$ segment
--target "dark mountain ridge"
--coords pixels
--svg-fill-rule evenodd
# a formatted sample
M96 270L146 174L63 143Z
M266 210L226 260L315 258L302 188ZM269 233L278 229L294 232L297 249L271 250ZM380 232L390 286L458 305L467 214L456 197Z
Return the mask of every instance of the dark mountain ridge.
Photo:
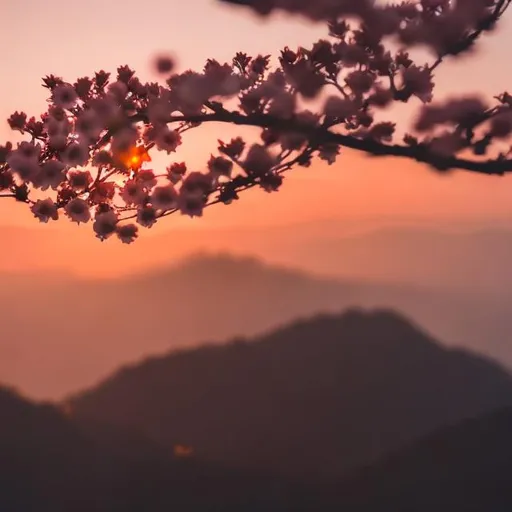
M343 482L338 488L343 504L342 508L354 512L380 512L386 510L397 512L504 512L512 509L512 407L486 414L440 430L375 465L355 474Z
M206 463L195 459L177 459L172 453L144 438L120 429L113 429L89 422L77 422L50 404L35 404L6 389L0 388L0 510L7 512L136 512L144 510L159 512L178 510L186 512L230 512L249 511L258 512L294 510L313 512L316 505L332 504L332 498L310 487L256 472L244 472Z
M203 460L241 468L272 471L288 477L314 479L338 478L356 467L370 463L410 442L443 426L512 404L512 381L508 372L494 362L466 351L446 349L402 317L388 311L367 312L352 310L343 315L321 315L260 336L249 342L239 339L222 346L209 346L173 353L124 368L94 388L72 397L68 402L74 417L104 422L113 426L132 429L169 448L177 444L190 445Z

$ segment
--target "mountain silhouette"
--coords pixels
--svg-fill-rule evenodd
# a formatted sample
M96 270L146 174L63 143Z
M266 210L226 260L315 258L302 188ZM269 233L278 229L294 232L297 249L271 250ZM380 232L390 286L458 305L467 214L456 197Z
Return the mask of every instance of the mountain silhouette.
M172 454L144 438L128 434L121 429L109 429L90 422L77 423L51 404L35 404L4 388L0 388L0 510L7 512L133 512L145 510L160 512L175 510L190 512L236 512L243 511L266 512L270 510L300 510L314 512L317 504L332 503L332 498L315 490L259 473L247 473L188 459L178 460Z
M345 481L338 489L339 495L343 497L343 509L355 512L380 512L384 510L399 512L479 512L512 510L512 443L510 434L512 430L512 409L508 408L487 415L467 420L459 424L442 429L374 466L358 473Z
M512 405L512 381L508 373L492 361L468 352L443 347L400 315L387 311L366 312L353 310L343 315L322 315L295 323L249 341L240 338L223 346L208 346L153 358L120 370L98 386L73 397L68 402L72 415L80 421L91 420L139 433L171 449L177 443L192 447L202 460L238 468L270 471L280 475L312 481L340 477L353 468L370 463L440 427L508 405Z
M254 336L299 318L324 312L339 313L350 307L385 307L400 311L428 329L437 338L452 345L461 345L492 356L512 367L512 347L507 342L512 335L508 301L479 294L469 295L397 285L317 277L302 271L269 265L254 258L245 258L222 254L199 254L177 262L172 266L118 279L104 280L86 280L63 275L9 275L0 289L0 320L4 326L0 340L0 380L37 399L61 399L65 395L92 385L121 365L152 355L164 353L173 348L188 347L238 336Z

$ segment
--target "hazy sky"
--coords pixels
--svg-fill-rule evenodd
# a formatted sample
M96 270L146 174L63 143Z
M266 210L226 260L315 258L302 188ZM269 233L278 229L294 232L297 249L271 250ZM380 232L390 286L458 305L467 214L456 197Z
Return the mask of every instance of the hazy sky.
M228 207L217 206L207 210L204 219L168 218L150 231L144 230L135 246L122 246L116 239L102 244L94 238L91 226L77 226L64 219L52 226L39 224L24 205L16 205L10 200L0 199L0 274L4 273L0 288L8 296L10 285L4 271L22 271L61 268L84 275L105 276L168 265L197 248L253 253L273 261L293 264L305 245L314 252L316 239L337 235L352 224L348 219L401 217L408 219L440 219L509 218L512 227L512 178L494 178L460 173L444 178L412 162L390 159L372 159L343 150L343 156L331 168L316 162L310 169L292 171L279 193L269 194L256 190L243 194L240 202ZM12 137L5 120L14 110L23 110L34 116L46 110L47 91L40 86L42 76L56 74L71 82L102 68L114 72L119 65L130 64L143 80L152 80L150 62L155 52L170 51L176 56L181 70L192 68L201 69L207 57L229 62L236 52L275 54L285 46L308 45L326 34L325 26L305 24L297 18L277 17L268 22L262 22L245 11L231 8L212 0L0 0L0 59L3 73L0 82L0 142ZM512 16L511 12L498 33L486 39L476 58L455 63L449 62L438 72L438 89L441 93L482 92L490 96L503 92L512 81L509 51L512 41ZM49 345L48 358L66 357L57 344L74 342L73 336L55 337L55 327L45 320L44 307L54 307L51 297L42 292L37 298L36 318L22 310L30 322L20 322L22 327L40 329L37 317L47 329L42 336L34 336L40 351L27 352L38 372L49 371L37 356ZM199 170L204 166L219 137L228 138L236 132L232 127L210 125L197 136L188 136L176 159L189 161ZM117 345L101 344L100 348L89 348L100 362L102 350L118 352ZM396 258L394 251L390 257L399 270L408 264L408 257ZM231 225L264 227L259 230L227 229ZM0 346L4 352L11 349L11 340L7 335ZM267 228L278 223L296 225L282 230ZM428 271L436 271L436 265L426 266L425 282L429 281ZM407 109L401 109L400 120L407 122ZM56 274L40 272L40 277L54 279ZM7 229L7 225L25 226L31 229ZM65 378L56 371L48 380ZM164 166L170 162L160 158L154 164ZM191 230L191 226L208 227L207 231ZM315 221L328 218L340 220L335 222ZM347 275L355 270L342 268ZM9 315L3 323L11 324ZM14 344L14 351L24 352ZM33 339L27 330L26 339Z
M181 69L200 68L209 56L228 61L237 50L275 54L284 46L306 45L325 34L323 25L307 25L297 18L274 17L271 22L262 22L245 11L228 7L213 0L170 1L158 0L111 2L96 0L2 0L0 10L3 26L0 36L1 58L4 78L0 82L0 119L19 109L35 115L45 110L46 90L40 86L42 76L53 73L71 81L101 68L114 72L119 64L129 63L144 79L151 79L150 58L157 51L173 51ZM351 217L379 215L453 217L476 216L512 216L512 178L498 179L459 173L455 176L441 177L410 162L367 158L347 153L335 166L327 167L318 163L308 170L298 170L291 174L280 193L269 195L259 191L250 191L237 206L212 208L202 221L214 226L251 223L265 224L274 222L277 216L284 221L296 221L327 217ZM438 73L438 90L444 93L467 91L495 94L502 92L510 82L512 71L508 64L512 19L510 14L498 32L487 38L477 57L455 63L449 62ZM197 166L203 165L219 136L235 133L227 127L212 126L186 142L178 159L187 159ZM37 226L25 208L5 202L0 203L0 222ZM0 140L11 137L6 122L0 125ZM168 219L160 230L189 221ZM63 220L60 225L64 228L70 223Z

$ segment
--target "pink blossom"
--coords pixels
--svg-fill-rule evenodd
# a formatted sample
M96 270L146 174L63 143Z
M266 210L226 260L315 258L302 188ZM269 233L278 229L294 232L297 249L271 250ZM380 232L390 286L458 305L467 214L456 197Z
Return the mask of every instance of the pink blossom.
M108 151L104 150L100 150L95 153L92 159L92 164L95 166L101 167L112 164L113 160L112 156Z
M512 133L512 113L507 111L498 114L492 118L491 123L491 128L490 133L495 137L502 138L506 137Z
M268 110L269 114L273 115L277 117L286 118L290 118L293 114L295 109L296 103L296 98L291 94L287 92L283 91L274 97L270 105Z
M104 129L104 126L100 117L93 109L88 109L80 112L77 117L75 123L75 129L77 133L88 141L96 141Z
M152 97L148 102L147 113L148 118L151 124L156 126L163 125L169 121L173 108L169 98L165 97L161 98L156 98Z
M44 122L44 129L47 134L51 137L55 137L60 136L66 137L69 135L71 128L70 124L66 118L62 119L57 119L49 115Z
M132 126L128 126L120 130L112 137L111 144L111 151L115 154L120 154L128 152L131 148L135 146L139 138L139 133L136 127Z
M37 143L36 144L29 142L24 141L19 143L17 149L10 154L16 154L22 157L29 159L38 159L41 153L41 145Z
M430 151L436 155L440 156L445 158L454 156L458 152L465 147L465 145L459 134L447 132L443 134L434 138L430 141L429 146Z
M183 162L181 163L174 163L167 167L167 176L171 183L176 184L180 182L183 178L187 171L187 165Z
M379 142L391 142L393 134L395 130L396 124L389 122L382 122L373 125L369 130L368 135L375 140Z
M138 227L134 224L124 224L122 225L118 225L116 229L116 233L119 239L124 243L129 244L133 242L138 236Z
M268 193L274 192L278 190L283 183L283 179L282 175L272 172L270 172L260 177L259 186Z
M367 64L369 60L368 54L363 47L354 42L350 43L343 41L334 45L334 50L336 54L341 60L343 64L346 68L352 68L360 64Z
M65 178L65 166L60 160L52 159L43 163L39 173L35 179L34 183L43 190L50 188L56 190Z
M120 121L121 115L121 110L115 99L111 96L101 97L95 98L87 102L87 106L92 109L102 122L103 126L107 127Z
M30 208L35 217L41 221L39 222L47 223L50 219L54 220L58 220L58 211L56 206L52 199L48 198L43 200L37 200Z
M89 199L91 203L97 204L101 204L110 201L114 197L116 190L116 185L114 182L106 181L100 181L95 184L90 191Z
M68 171L68 182L71 188L75 190L86 190L93 181L90 171L78 171Z
M55 135L48 138L48 146L52 149L56 151L64 151L68 143L68 139L66 135L62 134L58 134L60 135Z
M64 83L55 87L52 92L52 99L55 105L65 109L69 109L75 106L78 96L74 88L71 84Z
M153 171L149 169L141 169L137 174L135 178L139 184L147 190L151 189L157 184L157 180Z
M357 111L356 105L350 99L346 98L341 98L338 96L330 96L327 100L325 104L324 111L327 116L341 119L345 119L350 117L356 113Z
M459 98L453 98L449 99L442 104L425 106L421 111L415 127L419 131L431 130L434 126L445 123L450 123L466 125L479 120L486 110L487 106L479 97L473 96Z
M83 166L87 164L89 160L89 146L82 142L71 142L65 149L61 155L62 161L70 167Z
M91 217L89 206L86 201L80 198L74 198L69 201L64 208L66 213L71 220L78 223L88 223Z
M185 192L180 194L178 203L180 212L184 215L191 217L202 217L205 205L205 200L202 196L195 194L190 194Z
M151 228L155 224L157 217L156 209L149 205L138 209L137 214L137 222L144 227Z
M132 179L127 181L124 186L121 190L121 197L126 205L141 205L147 197L147 194L140 182Z
M210 174L204 174L200 172L195 171L188 174L182 182L180 192L185 193L190 195L194 195L203 196L208 194L211 190L213 183L213 176Z
M340 152L340 147L336 144L325 144L319 148L319 157L330 165L334 164Z
M232 161L220 156L216 157L212 155L208 163L208 167L211 172L215 175L230 177L233 167L233 163Z
M163 127L157 131L155 140L157 148L169 154L172 152L176 151L177 147L181 144L181 137L179 133L175 130L168 129L167 127Z
M219 140L219 151L225 154L233 159L236 159L240 157L245 148L245 141L241 137L237 137L232 139L229 143L225 144L225 143Z
M117 222L118 224L118 218L116 214L112 209L107 211L102 211L96 214L93 225L93 229L100 240L104 240L106 239L116 232Z
M168 55L159 55L155 60L155 68L158 73L166 75L172 72L175 66L174 60Z
M380 107L386 107L392 102L393 98L393 94L390 89L381 87L382 86L377 86L373 92L368 99L371 104Z
M243 165L247 172L252 174L259 175L265 174L267 172L275 165L275 159L268 151L265 147L257 144L253 144L250 149Z
M431 72L428 67L419 67L415 65L412 65L401 70L402 81L406 90L409 94L417 96L423 103L428 103L432 100L434 84L433 84Z
M355 94L358 95L364 94L370 90L374 84L375 80L375 76L371 73L367 71L357 70L352 72L346 77L345 81Z
M116 101L120 102L126 98L128 91L128 87L124 82L120 81L112 82L108 87L108 94L112 96Z
M16 111L8 119L8 123L11 129L19 131L24 134L24 132L27 120L27 116L25 113Z
M174 209L177 205L177 199L178 195L173 185L172 184L168 184L155 187L151 195L150 200L152 206L158 210L169 210Z
M24 141L19 144L16 150L12 151L7 157L7 162L13 172L17 173L22 180L31 180L35 178L39 172L40 168L39 163L39 157L41 150L41 146L38 144L34 144Z
M24 157L19 154L10 154L7 163L8 163L13 172L17 173L21 179L26 181L34 179L38 174L40 169L39 164L37 160Z
M283 132L279 138L279 142L280 142L283 149L288 150L297 150L301 148L306 144L308 140L307 136L300 132Z

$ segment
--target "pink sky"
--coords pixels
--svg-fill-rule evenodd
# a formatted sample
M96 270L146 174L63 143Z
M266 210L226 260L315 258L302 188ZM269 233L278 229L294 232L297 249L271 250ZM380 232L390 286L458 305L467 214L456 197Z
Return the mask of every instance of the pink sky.
M213 0L170 1L156 0L112 2L99 1L51 0L36 2L29 0L6 0L2 6L3 29L0 33L4 78L0 83L0 118L4 119L15 110L23 110L35 115L45 110L46 90L40 86L42 76L53 73L71 81L101 68L114 72L119 64L129 64L145 79L152 79L149 62L156 51L171 51L177 56L180 68L201 68L207 58L214 57L221 61L229 60L237 50L275 54L284 46L306 45L325 35L324 26L306 24L297 18L276 17L264 23L242 10L230 8ZM388 215L439 217L512 216L512 178L498 179L460 173L443 178L406 161L370 159L348 153L330 168L318 163L308 170L298 170L291 174L279 194L268 195L258 191L247 193L236 206L212 208L201 221L216 226L231 224L273 223L278 216L284 222L329 217ZM509 29L512 19L510 13L498 32L486 39L476 58L448 64L438 72L438 89L441 93L471 91L492 95L502 92L511 81L512 71L508 63L512 33ZM187 159L197 166L203 165L220 135L228 137L235 131L225 127L209 127L185 143L179 159ZM0 206L0 223L38 226L23 208L4 201ZM160 230L191 222L177 218L166 221ZM12 137L5 122L0 127L0 141ZM408 118L404 110L399 114L404 122ZM61 221L62 228L68 228L69 222ZM165 165L165 160L157 159L156 164Z

